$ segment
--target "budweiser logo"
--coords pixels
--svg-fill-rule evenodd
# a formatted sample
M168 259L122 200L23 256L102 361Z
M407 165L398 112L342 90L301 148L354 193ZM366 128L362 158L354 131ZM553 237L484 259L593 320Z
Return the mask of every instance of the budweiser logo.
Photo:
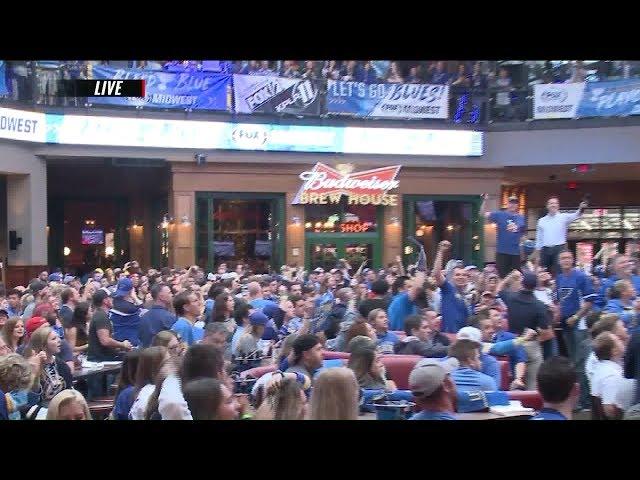
M300 177L304 183L293 202L298 204L301 194L308 191L321 195L335 194L340 195L355 195L362 194L383 193L399 186L399 181L395 180L401 166L384 167L355 173L343 173L322 163L317 163L312 170L301 173Z

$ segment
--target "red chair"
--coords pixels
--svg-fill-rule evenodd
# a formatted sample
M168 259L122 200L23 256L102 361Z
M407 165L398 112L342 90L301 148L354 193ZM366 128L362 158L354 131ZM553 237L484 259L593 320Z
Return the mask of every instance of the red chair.
M498 362L500 370L501 376L501 385L499 386L500 390L504 391L508 391L512 380L510 366L508 361L499 360Z
M409 376L416 363L424 358L416 355L383 355L381 360L386 369L388 379L392 380L397 384L398 389L407 390L409 389Z
M525 391L519 390L512 391L508 391L507 393L510 400L517 400L522 403L523 407L532 408L538 411L543 408L543 400L541 396L538 391L534 390Z
M343 352L331 351L323 350L323 359L349 359L350 355L349 353Z

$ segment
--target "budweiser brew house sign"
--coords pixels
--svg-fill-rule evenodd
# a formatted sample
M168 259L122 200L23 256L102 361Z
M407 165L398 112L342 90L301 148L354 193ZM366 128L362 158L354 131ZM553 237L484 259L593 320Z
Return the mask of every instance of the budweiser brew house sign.
M322 163L317 163L312 170L301 173L299 178L304 182L292 204L335 204L339 203L343 195L347 196L348 205L371 205L396 206L398 201L397 194L389 194L388 191L395 189L400 185L396 178L401 166L392 166L352 173L352 165L342 165L335 169Z

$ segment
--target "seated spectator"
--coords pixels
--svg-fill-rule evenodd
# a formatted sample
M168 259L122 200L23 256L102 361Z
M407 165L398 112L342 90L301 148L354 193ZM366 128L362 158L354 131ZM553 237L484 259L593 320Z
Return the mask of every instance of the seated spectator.
M1 335L9 351L15 353L17 352L19 347L24 344L25 328L24 320L19 317L10 317L5 323L2 329Z
M378 349L381 353L393 353L395 344L400 340L395 333L388 330L388 318L385 310L381 308L376 308L378 309L371 310L368 316L368 321L375 331L377 341L376 342Z
M33 384L34 379L32 366L22 355L15 353L10 353L6 348L2 348L4 344L2 339L0 339L0 420L20 420L22 416L21 412L29 407L29 392Z
M87 353L87 360L100 362L117 360L119 356L119 350L131 350L132 346L128 340L120 341L115 340L112 336L113 332L113 326L107 314L112 304L112 300L108 293L104 290L100 289L93 296L94 315L90 323Z
M184 353L186 349L186 345L180 342L178 335L174 331L170 330L164 330L155 335L152 342L151 346L159 346L167 348L168 351L171 357L180 357Z
M194 293L186 292L182 292L174 297L173 302L174 309L177 319L171 328L175 332L179 335L182 341L189 345L191 345L201 340L204 334L203 328L195 325L202 312L201 312L199 299Z
M397 354L420 355L424 357L429 357L434 358L446 356L449 343L448 339L443 335L434 329L429 318L433 319L433 323L437 317L436 313L432 311L426 311L424 315L410 315L405 321L405 331L407 336L395 344L394 351Z
M473 326L468 326L461 329L456 336L457 340L469 340L475 342L479 348L480 352L480 358L481 366L480 371L494 380L496 386L501 386L501 374L499 365L497 359L484 350L482 340L482 334L480 330Z
M637 324L638 313L640 312L640 302L634 302L636 295L635 289L630 281L626 280L618 280L612 285L610 292L610 297L603 309L603 313L616 313L628 329Z
M85 352L88 348L88 329L90 304L87 302L79 302L72 313L70 321L68 325L64 327L65 338L75 354Z
M347 353L351 353L355 350L362 347L367 347L371 348L376 349L376 345L374 341L368 336L358 335L350 340L347 347Z
M83 395L79 392L75 390L63 390L53 397L49 404L47 411L46 420L92 420L88 405Z
M362 302L360 304L358 309L360 313L364 318L368 318L370 312L375 309L382 309L386 311L389 305L386 297L389 289L389 285L384 279L380 279L373 282L371 286L371 296Z
M73 388L73 378L70 368L62 359L57 356L60 352L60 339L57 333L48 325L42 325L32 334L24 354L34 368L34 376L39 380L34 383L34 390L39 396L39 405L46 407L56 394L64 390Z
M416 405L420 412L412 416L410 420L456 420L454 412L457 394L457 388L450 374L458 367L458 362L454 357L441 361L434 359L425 359L418 362L411 372L409 378L409 387L415 399Z
M260 402L254 419L261 420L304 420L307 414L307 408L308 402L302 386L295 378L287 378L284 373L282 377L277 374L276 379L268 383L265 389L264 399Z
M311 397L311 420L357 420L358 415L359 395L360 390L353 371L344 367L336 367L323 370L314 381L313 391Z
M362 318L358 318L357 321L351 324L344 337L344 345L349 345L349 342L354 338L358 336L366 336L370 338L374 343L377 343L377 339L375 331L373 327L367 322ZM344 351L340 349L339 351Z
M594 370L591 386L591 396L599 398L602 405L605 417L609 419L616 419L622 416L618 406L619 403L628 403L625 408L627 408L633 403L631 399L627 400L623 398L628 396L626 391L621 391L621 386L628 386L623 383L624 378L621 364L624 357L625 347L621 340L617 336L610 332L602 332L593 340L593 349L595 354L599 361ZM631 398L635 390L631 390Z
M389 68L386 73L384 79L384 83L404 83L404 79L401 73L397 62L393 61L389 64Z
M239 418L240 412L239 405L236 398L222 381L212 378L200 378L186 383L183 387L183 394L192 416L193 420L234 420Z
M113 325L113 338L119 341L128 341L134 346L141 344L146 347L150 345L151 339L158 331L153 331L149 334L148 330L144 329L140 316L141 306L137 302L133 282L130 278L124 278L118 282L117 289L113 296L113 305L109 313L109 317ZM169 299L165 299L164 292L161 299L155 298L157 305L161 305L166 309L171 304L170 293L168 291ZM155 304L147 315L154 311Z
M249 325L244 332L238 341L236 356L242 358L252 356L261 357L262 355L258 347L258 341L260 341L264 332L268 319L266 315L260 311L256 311L249 315Z
M571 420L574 408L577 403L579 396L579 386L575 369L571 361L564 357L557 356L548 359L543 362L537 374L537 382L538 390L544 402L544 407L530 420Z
M170 358L168 351L165 347L148 347L141 352L136 373L135 387L133 394L134 401L130 411L130 418L133 420L141 420L145 419L145 414L149 400L155 389L156 378L163 363Z
M286 371L287 372L304 374L312 381L316 372L322 365L323 358L322 353L322 345L320 341L316 336L309 334L305 334L297 337L293 343L291 362Z
M117 383L117 387L115 395L114 408L111 417L116 420L128 420L131 408L135 399L134 395L136 375L140 356L140 350L134 350L127 353L124 357Z
M172 307L173 295L169 286L165 284L160 283L154 285L151 289L151 296L153 300L153 305L147 312L143 314L139 321L139 327L137 335L139 336L141 346L145 348L151 345L152 340L155 335L161 331L166 330L170 330L176 322L176 316L168 310ZM116 297L114 300L114 308L117 309L119 305L126 307L130 313L132 308L126 304L131 302L124 302ZM118 285L123 284L126 289L129 284L123 283L126 280L132 283L129 279L120 280ZM119 295L117 290L116 295Z
M449 348L449 356L457 359L460 366L451 374L456 386L459 391L470 391L474 390L489 391L493 391L498 390L498 386L493 378L481 372L480 347L477 343L471 340L464 339L458 340Z
M381 363L379 354L371 347L364 346L352 350L348 363L348 367L354 372L360 388L367 389L393 391L397 389L394 382L387 380L384 365Z

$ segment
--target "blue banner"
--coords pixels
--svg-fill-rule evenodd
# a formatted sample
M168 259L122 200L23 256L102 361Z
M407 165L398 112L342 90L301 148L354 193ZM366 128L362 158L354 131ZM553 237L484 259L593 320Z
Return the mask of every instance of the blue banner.
M136 69L118 69L102 66L93 66L91 79L146 79L146 95L145 99L130 97L125 98L109 97L91 97L91 103L128 106L142 106L147 107L210 110L231 110L230 96L231 75L221 73L203 72L165 72Z
M7 95L9 94L8 85L7 87L6 68L6 63L2 60L0 60L0 95Z
M577 112L577 117L620 116L633 115L640 114L640 79L628 79L624 80L597 82L586 82L583 94Z

